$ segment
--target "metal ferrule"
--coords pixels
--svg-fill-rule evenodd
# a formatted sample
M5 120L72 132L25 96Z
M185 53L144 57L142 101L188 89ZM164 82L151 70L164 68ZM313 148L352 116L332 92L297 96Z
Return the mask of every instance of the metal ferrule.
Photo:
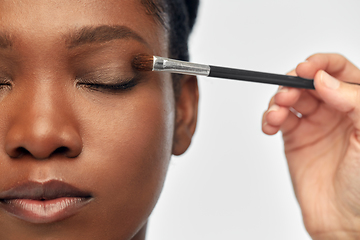
M197 64L184 61L175 60L167 58L160 57L154 56L153 63L153 71L163 71L167 72L183 74L190 75L197 75L208 76L210 73L210 66L201 64Z

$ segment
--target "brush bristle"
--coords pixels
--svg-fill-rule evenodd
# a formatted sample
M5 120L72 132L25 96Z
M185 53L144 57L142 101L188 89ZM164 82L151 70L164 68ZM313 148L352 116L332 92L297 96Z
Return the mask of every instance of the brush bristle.
M138 71L152 71L153 67L153 56L152 56L145 54L138 54L133 58L132 65L133 68Z

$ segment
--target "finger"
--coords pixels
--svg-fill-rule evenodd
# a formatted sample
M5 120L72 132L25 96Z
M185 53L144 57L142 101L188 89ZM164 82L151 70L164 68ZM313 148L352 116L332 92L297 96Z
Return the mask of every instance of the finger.
M295 69L291 70L291 71L286 74L292 76L297 76L296 69Z
M300 118L296 115L294 113L290 112L286 120L281 126L280 129L284 135L292 131L300 124L301 118Z
M319 71L316 75L314 80L316 89L319 94L325 102L337 110L341 112L347 113L349 117L352 121L354 126L358 131L360 128L360 104L359 106L360 98L360 86L355 85L342 82L326 73L325 71Z
M291 131L297 127L300 122L300 118L299 118L287 108L280 107L276 105L272 105L274 106L270 107L268 111L267 111L263 114L262 123L262 129L265 134L272 135L276 134L279 130L280 130L285 134Z
M283 124L287 117L289 113L289 108L279 106L275 104L271 106L267 112L266 117L265 115L265 120L269 125L279 127Z
M275 96L274 97L275 100L274 103L280 106L289 107L293 107L295 110L296 108L295 104L297 103L304 92L304 90L302 89L286 87L279 87L279 88ZM296 74L295 70L293 70L289 72L288 75L296 75ZM311 95L306 94L305 93L306 97L311 97Z
M272 126L268 124L266 120L266 116L268 112L272 105L274 105L274 98L273 96L269 102L268 106L268 110L263 113L262 120L262 130L265 134L269 135L273 135L277 133L279 131L279 127L277 126Z
M299 114L300 112L301 117L306 117L310 115L315 112L318 108L321 102L318 98L313 95L310 91L301 90L293 88L281 88L277 93L274 98L274 103L280 106L289 108L290 110L292 108L296 111L290 111L288 114L286 120L280 119L283 121L279 129L285 134L286 134L294 129L298 126L300 122Z
M299 64L296 69L296 73L301 77L306 78L313 79L319 70L323 70L327 72L331 75L342 81L350 81L356 83L360 83L360 70L343 56L338 54L316 54L309 57L307 61Z
M283 87L278 91L274 98L274 103L280 106L287 107L291 107L304 116L314 113L318 107L320 103L319 99L313 95L313 94L308 91L292 88Z
M280 129L280 127L278 126L272 126L267 123L265 119L267 114L267 110L266 112L264 112L262 120L262 130L265 134L269 135L273 135L277 133Z
M285 107L281 107L275 104L274 104L264 113L263 118L263 132L269 135L272 135L276 133L280 130L280 126L284 123L289 113L289 109Z
M279 86L277 93L271 99L268 106L268 110L263 114L262 121L262 129L265 134L271 135L275 134L279 131L281 126L286 120L290 112L289 108L297 99L300 93L298 89ZM278 94L284 95L284 97L281 97L284 106L280 106L275 103L275 99ZM296 75L294 70L289 73L291 75Z
M293 117L297 118L294 114L289 112L289 107L295 103L299 97L300 93L298 89L280 86L277 92L274 97L273 96L269 103L268 110L263 114L262 121L262 129L265 134L272 135L276 134L280 129L288 129L297 124L298 119L293 119ZM280 96L280 103L284 106L280 106L277 104L275 104L277 96ZM289 122L287 122L288 115L292 115ZM289 73L291 74L295 74L295 70Z
M310 115L316 112L316 111L320 105L321 101L317 98L316 98L308 91L303 91L301 95L299 96L298 101L295 102L292 107L298 112L302 114L303 117L309 116Z
M274 97L274 103L280 106L287 107L292 107L299 99L301 95L302 91L302 90L294 88L285 87L281 87L283 88L280 88Z

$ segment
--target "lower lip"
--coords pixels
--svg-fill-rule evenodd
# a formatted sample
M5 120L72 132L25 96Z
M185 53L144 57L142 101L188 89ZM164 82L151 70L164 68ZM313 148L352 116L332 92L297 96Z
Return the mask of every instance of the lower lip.
M90 198L68 197L59 198L50 200L45 200L17 199L7 200L1 201L0 206L8 212L18 218L26 221L32 223L49 223L59 221L69 217L76 214L79 210L90 202Z

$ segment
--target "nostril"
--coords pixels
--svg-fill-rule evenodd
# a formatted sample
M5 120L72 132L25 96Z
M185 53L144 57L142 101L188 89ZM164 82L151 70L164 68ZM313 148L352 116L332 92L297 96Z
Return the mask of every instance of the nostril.
M25 148L23 147L18 147L11 152L10 157L15 158L20 158L24 156L25 155L32 155L32 153ZM69 148L64 146L63 146L54 150L50 155L64 155L66 156L71 152ZM42 159L44 158L40 158L38 159ZM70 156L68 156L68 157L72 157ZM49 155L48 157L50 157ZM45 158L47 158L46 156Z
M26 148L22 147L17 147L19 148L14 149L12 153L11 152L11 157L16 158L22 157L24 155L30 154L30 153Z
M75 158L82 152L82 140L76 128L68 125L63 126L64 122L62 122L56 125L56 121L54 119L51 123L41 124L42 128L33 127L37 125L41 123L36 122L32 124L22 122L15 124L8 132L6 136L5 151L10 157L15 159L29 156L39 160L50 159L54 154L58 157Z
M70 151L68 147L65 147L63 146L58 148L51 154L58 154L65 155Z

